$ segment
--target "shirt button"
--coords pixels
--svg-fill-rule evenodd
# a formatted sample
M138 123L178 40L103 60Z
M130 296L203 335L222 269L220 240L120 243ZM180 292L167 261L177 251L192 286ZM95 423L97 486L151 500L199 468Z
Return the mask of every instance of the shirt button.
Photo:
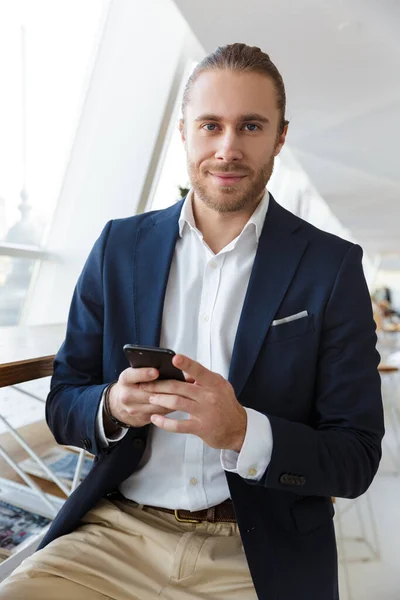
M209 316L206 314L205 313L202 317L203 322L208 322L209 320Z
M196 485L198 482L196 478L191 478L190 481L191 485Z
M257 469L254 467L250 467L252 468L248 469L248 475L251 476L256 476L257 474Z
M214 269L216 269L218 265L217 265L216 261L212 261L209 263L211 268Z

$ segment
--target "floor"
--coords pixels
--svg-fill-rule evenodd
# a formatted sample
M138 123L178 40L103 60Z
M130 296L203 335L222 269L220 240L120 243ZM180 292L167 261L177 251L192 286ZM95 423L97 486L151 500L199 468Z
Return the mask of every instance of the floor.
M338 512L348 509L348 513L335 517L336 529L338 538L339 554L342 560L346 556L349 579L349 586L347 583L344 565L340 563L340 580L341 600L399 600L400 596L400 487L400 477L387 472L392 468L392 461L383 456L382 466L370 488L364 496L357 500L338 500ZM368 508L368 499L376 522L378 544L374 538L370 512ZM365 537L372 547L363 541L356 542L348 538L362 537L362 519L365 523ZM338 519L341 519L341 529L345 539L341 541L339 535L339 526ZM374 552L379 553L379 558L374 558Z
M395 405L400 415L400 372L393 375L382 375L382 391L384 403L386 433L383 444L383 454L380 468L370 488L364 496L357 500L338 500L337 513L347 512L334 518L338 539L339 554L342 560L340 566L340 580L341 600L400 600L400 444L394 433L400 424L396 419L392 409ZM400 367L400 334L380 334L378 346L382 363ZM343 562L343 557L347 558L347 566L348 580ZM374 520L376 525L377 540L374 539ZM341 541L339 534L340 528L345 539ZM362 521L365 522L365 534L362 533ZM363 541L353 541L357 537L363 537ZM365 538L372 547L365 543Z
M335 523L339 538L339 553L341 559L346 558L348 581L346 577L346 569L340 564L340 578L341 600L400 600L400 474L395 474L396 467L400 468L400 454L396 448L392 422L389 417L386 422L387 427L381 467L372 485L366 495L355 501L337 500ZM6 417L14 427L18 428L44 419L44 404L28 397L18 390L7 388L0 391L0 414ZM28 390L44 399L49 386L49 379L22 384L21 389ZM400 381L393 379L384 383L384 393L386 397L400 390ZM374 540L371 513L367 505L370 504L376 524L378 541ZM363 537L361 523L365 520L365 541L355 541L349 538ZM0 433L6 430L0 421ZM339 526L345 539L339 537ZM374 558L374 553L380 556Z

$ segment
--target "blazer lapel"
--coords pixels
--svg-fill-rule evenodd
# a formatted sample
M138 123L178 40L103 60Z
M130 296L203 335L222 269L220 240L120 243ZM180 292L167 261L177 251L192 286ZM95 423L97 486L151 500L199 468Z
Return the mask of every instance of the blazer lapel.
M133 286L134 300L134 321L137 344L153 346L159 345L163 306L168 277L176 243L179 234L178 221L183 201L177 203L170 208L155 215L150 215L143 222L138 231L134 252L134 282Z
M270 195L270 202L263 229L260 237L257 251L236 335L230 368L229 378L238 399L250 374L267 332L288 288L307 245L308 241L293 234L301 222L290 213L281 207Z

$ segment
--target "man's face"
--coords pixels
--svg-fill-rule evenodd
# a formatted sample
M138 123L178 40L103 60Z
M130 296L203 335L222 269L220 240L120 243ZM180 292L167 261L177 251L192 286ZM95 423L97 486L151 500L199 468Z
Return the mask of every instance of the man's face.
M192 88L190 97L180 129L186 150L189 175L195 194L209 207L220 212L240 211L256 204L272 174L274 159L284 144L287 127L281 136L278 131L281 116L277 107L276 90L271 79L258 73L234 72L228 70L204 71L199 75Z

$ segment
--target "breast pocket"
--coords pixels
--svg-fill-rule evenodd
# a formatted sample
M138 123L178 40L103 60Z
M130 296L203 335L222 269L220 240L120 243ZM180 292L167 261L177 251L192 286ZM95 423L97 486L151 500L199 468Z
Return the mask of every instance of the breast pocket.
M273 326L270 327L266 339L266 343L273 343L293 338L302 336L312 331L315 331L314 318L313 314L291 321Z

